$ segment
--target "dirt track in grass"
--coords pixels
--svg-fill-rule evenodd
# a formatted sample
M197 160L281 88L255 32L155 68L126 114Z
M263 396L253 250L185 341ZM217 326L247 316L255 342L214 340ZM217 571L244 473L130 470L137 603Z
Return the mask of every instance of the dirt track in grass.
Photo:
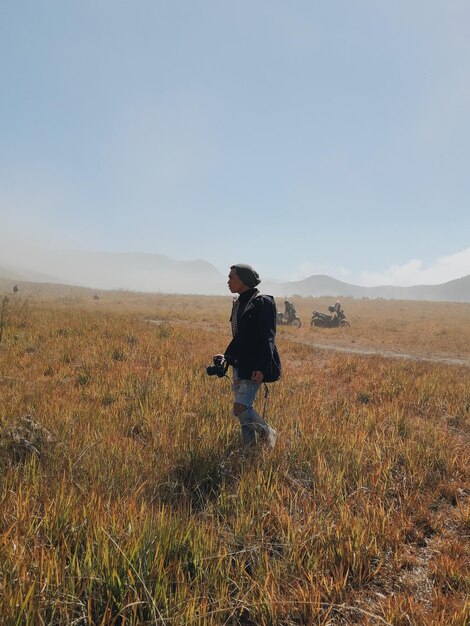
M386 358L403 359L418 361L433 362L453 365L466 366L470 367L470 359L449 357L433 354L429 354L409 353L383 349L379 349L371 347L355 347L336 344L318 342L311 340L307 340L303 338L290 338L294 341L312 347L319 349L366 356L381 356Z
M380 356L385 358L410 360L415 361L440 363L444 364L470 367L470 359L466 358L460 358L435 354L427 354L398 351L386 349L380 349L372 347L357 347L336 343L319 342L301 337L289 336L290 340L316 349L365 356ZM173 320L171 321L154 319L156 320L146 320L154 324L172 324L196 326L207 331L211 331L215 330L214 326L209 322L196 323L183 320Z

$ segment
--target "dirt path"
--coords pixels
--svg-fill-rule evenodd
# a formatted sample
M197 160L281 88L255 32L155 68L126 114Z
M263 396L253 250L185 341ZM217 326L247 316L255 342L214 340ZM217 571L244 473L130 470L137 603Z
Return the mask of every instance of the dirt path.
M304 345L322 350L339 352L349 354L368 356L380 356L385 358L402 359L415 361L439 363L453 365L470 367L470 358L461 358L432 354L408 353L385 349L379 349L372 347L354 347L350 346L319 342L303 338L295 337L288 338L293 341ZM147 319L146 321L157 325L164 324L171 324L194 326L201 328L210 332L216 330L209 322L195 323L183 320L171 320Z
M419 354L407 353L383 349L378 349L370 347L355 347L317 342L300 338L291 338L292 341L323 350L335 351L343 353L347 353L368 356L375 355L387 358L402 359L440 363L470 367L470 359L449 357L432 354Z

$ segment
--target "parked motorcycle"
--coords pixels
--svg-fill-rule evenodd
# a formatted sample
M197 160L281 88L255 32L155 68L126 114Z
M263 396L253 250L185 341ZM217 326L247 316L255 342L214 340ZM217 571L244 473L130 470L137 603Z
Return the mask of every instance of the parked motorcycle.
M277 325L287 325L296 327L297 329L301 327L301 322L300 318L296 315L295 315L290 319L283 314L285 313L279 312L278 311L276 321Z
M333 327L349 327L350 325L346 318L345 313L341 310L339 311L332 306L327 309L333 314L328 314L320 312L314 310L312 313L311 326L332 328Z

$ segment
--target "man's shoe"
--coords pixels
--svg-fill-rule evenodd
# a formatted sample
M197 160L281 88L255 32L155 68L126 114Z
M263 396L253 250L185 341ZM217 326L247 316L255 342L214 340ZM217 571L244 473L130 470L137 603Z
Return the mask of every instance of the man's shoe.
M273 428L269 427L267 434L267 444L269 448L273 449L276 443L277 437L277 432Z

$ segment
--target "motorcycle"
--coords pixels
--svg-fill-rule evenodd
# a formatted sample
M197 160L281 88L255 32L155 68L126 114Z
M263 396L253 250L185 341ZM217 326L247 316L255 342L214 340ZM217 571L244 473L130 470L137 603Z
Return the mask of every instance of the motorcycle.
M281 325L281 326L285 325L292 326L296 327L298 330L301 326L301 322L300 318L296 315L294 315L290 320L289 318L285 316L283 312L278 312L277 315L276 321L277 325Z
M328 309L332 314L330 315L325 313L319 312L314 310L312 313L311 326L332 328L335 327L349 327L350 325L346 318L345 314L342 310L338 311L333 307L331 305Z

